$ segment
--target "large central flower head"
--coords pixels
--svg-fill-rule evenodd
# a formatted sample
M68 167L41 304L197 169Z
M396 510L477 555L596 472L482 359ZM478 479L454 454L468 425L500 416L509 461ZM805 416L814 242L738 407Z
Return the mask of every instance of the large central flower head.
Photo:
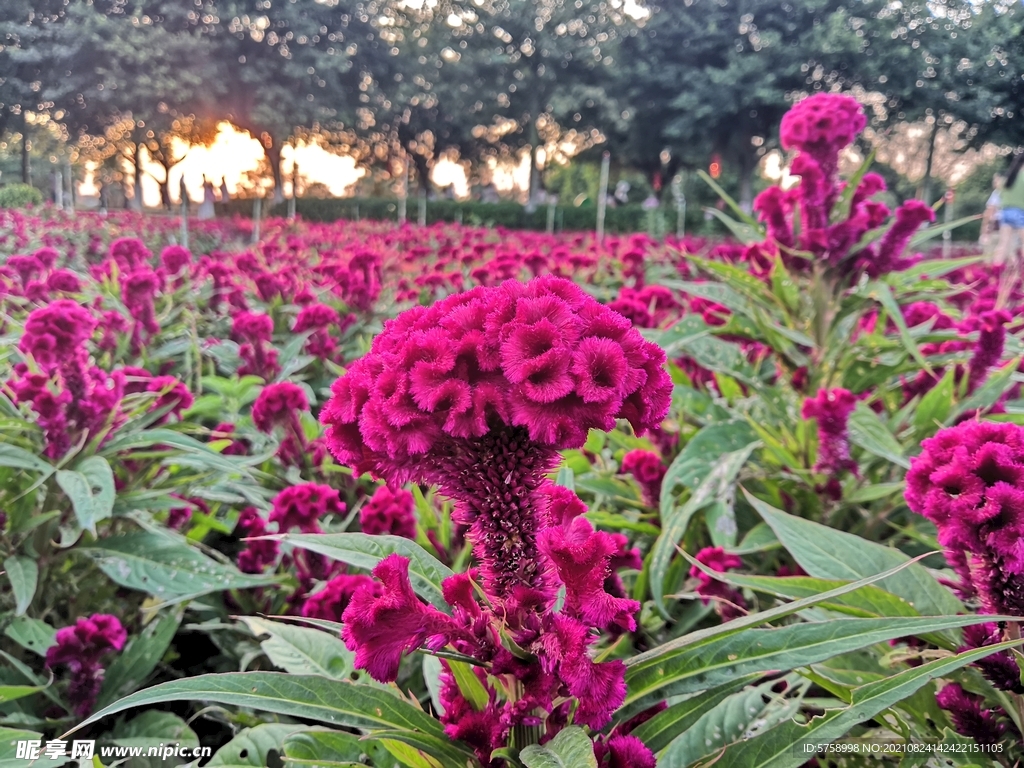
M412 308L386 324L367 355L350 367L347 374L336 382L322 416L330 449L340 461L400 483L411 479L436 481L433 457L444 444L472 440L517 427L525 431L530 442L553 450L582 447L589 429L612 429L617 418L627 419L639 434L659 423L668 408L671 384L663 369L664 353L655 345L644 340L625 318L605 307L567 280L544 276L525 284L514 281L455 295L432 306Z

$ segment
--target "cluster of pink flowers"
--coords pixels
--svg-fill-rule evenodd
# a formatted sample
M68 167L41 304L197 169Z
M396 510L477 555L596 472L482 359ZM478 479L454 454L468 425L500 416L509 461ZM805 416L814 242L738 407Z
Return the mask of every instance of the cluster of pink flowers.
M746 602L740 591L711 576L696 565L690 568L690 577L697 579L698 583L695 591L701 598L702 602L706 605L713 601L715 610L724 620L728 621L746 614ZM695 559L709 569L721 573L741 567L743 562L737 555L726 553L722 547L707 547L698 552Z
M934 211L921 201L909 200L897 209L894 222L879 240L855 250L866 233L885 224L891 213L887 206L870 198L885 189L885 181L878 174L866 173L851 197L849 208L839 220L833 221L832 216L843 189L837 175L840 153L866 125L866 119L859 103L851 97L837 94L816 94L796 104L783 118L780 134L782 147L799 151L790 171L801 178L800 184L788 191L773 185L754 200L754 208L766 226L769 241L782 248L783 257L792 268L805 268L808 261L787 257L785 249L795 248L813 255L841 274L850 275L862 272L875 276L897 269L904 264L903 254L913 235L922 224L934 221ZM799 218L799 231L794 225Z
M393 554L375 568L376 584L356 590L344 613L344 639L356 655L356 664L381 681L395 679L403 652L449 645L487 666L479 675L491 698L487 708L478 713L465 701L449 671L442 677L443 720L450 736L467 740L486 764L515 727L545 728L553 734L565 723L572 701L556 705L558 697L576 698L575 722L601 728L626 696L621 662L595 663L588 653L596 629L634 630L638 604L615 593L614 569L622 562L637 563L636 552L624 552L621 538L595 530L581 514L587 510L573 493L553 485L543 476L555 465L557 450L582 446L590 428L610 429L622 417L640 433L658 425L668 409L670 388L660 349L644 341L625 319L593 300L569 281L541 277L527 284L512 282L455 295L428 308L413 308L387 324L369 352L333 385L333 396L321 413L330 449L340 461L398 483L410 480L435 484L457 504L453 519L468 527L479 567L446 579L443 595L454 611L451 617L417 600L408 577L409 560ZM527 657L512 653L501 638L506 631ZM490 681L496 678L510 681L505 697ZM553 610L559 585L566 591L560 611ZM488 603L478 603L473 584L480 584Z
M256 375L270 382L276 377L280 369L278 362L277 351L271 344L274 328L273 320L269 315L249 312L244 310L238 312L233 316L232 329L232 336L241 343L239 351L242 363L238 370L239 375Z
M235 527L236 534L243 538L247 538L246 547L237 555L237 564L240 572L256 574L263 573L267 567L276 561L280 550L277 540L260 538L268 534L266 522L254 507L247 507L241 511Z
M253 406L252 417L255 425L262 433L271 434L277 428L284 433L277 452L278 458L287 466L321 465L326 457L326 449L321 439L308 440L299 414L310 410L309 401L303 388L290 382L281 382L268 385L262 389Z
M122 651L128 635L115 615L95 614L89 617L79 618L75 625L57 630L55 644L48 649L46 655L46 667L53 668L63 665L67 670L69 677L68 697L73 704L75 714L83 718L92 711L101 688L104 676L103 660L109 653Z
M637 449L626 453L623 457L621 468L624 473L631 474L640 485L643 491L645 503L652 506L657 506L660 501L662 481L666 472L666 468L659 455L651 451Z
M809 398L804 401L801 412L804 419L815 419L818 426L818 457L813 471L832 476L848 471L856 471L857 467L856 462L851 459L848 432L848 421L856 406L856 397L846 389L836 388L828 390L822 388L814 398Z
M394 535L412 539L416 538L416 519L414 513L414 499L412 493L403 489L393 490L383 484L376 489L372 497L360 510L360 527L363 532L372 535Z

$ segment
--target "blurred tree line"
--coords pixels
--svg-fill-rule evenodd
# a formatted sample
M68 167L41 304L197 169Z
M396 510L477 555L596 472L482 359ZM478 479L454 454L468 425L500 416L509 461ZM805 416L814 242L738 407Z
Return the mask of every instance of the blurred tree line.
M912 120L928 126L917 152L927 159L918 194L934 200L933 157L939 135L953 133L961 149L1024 143L1024 5L1004 0L555 0L4 0L0 5L0 135L18 167L3 168L3 180L39 181L33 157L69 164L85 157L116 173L127 166L126 187L140 189L143 151L158 164L161 193L169 203L182 144L210 143L223 119L259 139L278 199L283 193L282 149L290 142L312 142L351 156L379 182L391 183L407 173L425 193L434 166L445 157L462 163L472 183L486 184L493 164L530 156L530 200L545 187L555 194L592 197L594 171L564 171L568 157L585 167L607 149L613 158L613 179L633 179L633 189L666 197L672 177L717 163L743 203L756 193L755 167L776 144L779 119L796 97L819 90L856 90L870 106L874 136L882 137Z

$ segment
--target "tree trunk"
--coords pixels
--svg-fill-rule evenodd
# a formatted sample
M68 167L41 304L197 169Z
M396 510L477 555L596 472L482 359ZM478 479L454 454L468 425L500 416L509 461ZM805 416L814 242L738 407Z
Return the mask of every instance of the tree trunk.
M529 121L530 165L527 211L532 212L536 209L540 183L539 172L537 166L537 160L539 136L536 124L536 117L531 115Z
M143 212L142 183L143 172L141 164L141 150L142 146L140 142L136 142L134 146L133 160L134 170L134 184L132 204L133 211Z
M21 170L22 182L28 185L32 184L30 153L31 147L29 136L29 128L26 114L23 108L21 115L21 131L22 135L21 146Z
M922 183L922 199L927 205L932 205L932 174L935 146L939 125L937 118L933 124L929 137L929 142L925 173Z
M272 170L274 185L273 204L277 205L284 202L282 162L282 153L281 148L277 143L272 141L270 146L265 146L265 153Z
M746 152L741 152L739 159L740 181L739 204L742 210L749 214L752 210L753 196L753 173L756 166L756 157L750 153Z

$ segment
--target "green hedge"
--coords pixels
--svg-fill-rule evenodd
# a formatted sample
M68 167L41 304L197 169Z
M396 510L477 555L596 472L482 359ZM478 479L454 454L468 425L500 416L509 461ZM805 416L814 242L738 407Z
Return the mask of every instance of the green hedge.
M18 208L42 203L43 197L42 192L34 187L21 183L15 183L2 186L0 186L0 208Z
M460 221L464 224L544 231L548 220L548 206L541 206L531 213L516 202L486 203L471 201L431 200L426 203L426 224ZM297 214L307 221L323 222L339 220L397 220L398 200L386 198L299 198L296 203ZM676 210L664 207L653 219L638 203L606 209L606 231L612 233L647 232L653 226L656 232L675 232ZM556 206L554 224L556 231L593 231L596 226L596 206L589 205L580 207ZM724 230L716 221L708 222L701 211L695 206L687 209L686 230L688 234L723 234ZM253 200L237 199L228 203L228 211L242 215L252 215ZM419 200L412 196L407 203L407 218L411 223L418 220ZM287 211L287 202L270 209L270 215L283 216Z

